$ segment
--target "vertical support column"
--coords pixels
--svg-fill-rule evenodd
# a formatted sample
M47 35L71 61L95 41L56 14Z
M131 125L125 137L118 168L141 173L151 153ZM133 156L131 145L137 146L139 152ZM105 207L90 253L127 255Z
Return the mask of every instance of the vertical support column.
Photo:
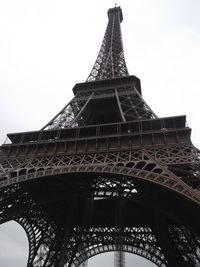
M123 111L121 105L119 98L117 89L115 89L115 93L118 105L121 117L124 123L126 120L127 119L125 119Z
M116 227L118 232L116 234L119 236L116 236L116 242L115 240L117 250L114 255L114 267L125 267L125 252L123 252L123 247L122 249L123 243L123 238L121 235L122 230L123 226L124 205L124 204L122 199L118 199L116 202L116 210L115 215Z
M76 257L76 254L81 251L84 251L88 244L87 235L89 229L91 225L93 205L93 198L90 198L90 197L83 200L84 199L80 200L79 198L79 212L81 213L80 220L80 224L78 227L80 230L78 235L75 241L75 245L72 251L71 257L68 262L68 265L66 266L70 267ZM84 263L79 262L79 266L83 267L87 267L88 266L88 262L87 257L84 258L86 259Z
M114 255L114 267L125 267L125 252L121 251L116 251Z

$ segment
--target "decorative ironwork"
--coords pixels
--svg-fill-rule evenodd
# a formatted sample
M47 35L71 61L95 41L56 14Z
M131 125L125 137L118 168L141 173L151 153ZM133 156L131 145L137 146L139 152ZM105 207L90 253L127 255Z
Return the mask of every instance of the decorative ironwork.
M193 267L200 266L200 219L198 215L200 208L200 153L192 144L190 138L191 129L187 126L185 116L158 118L143 99L140 86L140 81L137 77L128 75L124 56L120 26L123 14L119 6L108 10L108 24L101 48L93 68L86 82L74 85L74 98L56 116L39 131L9 134L10 144L2 144L0 154L0 223L14 219L24 227L29 240L29 256L27 267L56 267L85 265L88 259L98 254L110 251L117 251L116 265L124 266L124 252L129 252L141 256L162 267Z
M109 20L103 41L98 55L96 61L90 74L87 80L88 81L108 79L112 78L128 76L128 72L125 61L121 33L120 24L123 20L121 8L117 7L108 10L108 16Z
M43 129L62 129L66 128L90 125L96 123L92 117L94 114L94 109L93 104L102 101L107 102L112 104L114 109L112 111L118 122L122 122L138 120L150 119L157 118L157 117L144 100L138 90L134 84L126 85L122 87L118 87L118 85L114 85L108 89L101 88L94 91L95 87L95 83L91 84L91 88L83 93L82 91L76 93L75 97L69 102L69 104L62 109ZM107 118L102 117L102 124ZM113 118L109 121L112 122Z

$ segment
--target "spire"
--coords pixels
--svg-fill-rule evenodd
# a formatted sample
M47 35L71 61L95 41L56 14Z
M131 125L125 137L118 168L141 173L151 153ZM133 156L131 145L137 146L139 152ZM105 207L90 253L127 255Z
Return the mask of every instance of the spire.
M106 30L100 50L94 65L88 78L87 81L90 81L114 78L128 76L128 72L125 61L123 47L121 31L120 24L123 19L122 11L120 7L115 7L108 10L108 24Z

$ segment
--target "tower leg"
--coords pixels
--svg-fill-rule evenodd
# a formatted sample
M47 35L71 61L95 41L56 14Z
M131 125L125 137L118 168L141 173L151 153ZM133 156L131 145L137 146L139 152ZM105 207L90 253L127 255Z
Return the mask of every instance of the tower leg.
M179 225L179 226L172 224L174 225L167 225L166 223L162 222L158 227L156 230L158 242L159 242L163 252L165 255L168 263L167 267L177 267L184 266L182 267L200 266L200 265L195 265L199 263L199 262L197 258L197 246L191 244L195 243L192 239L191 234L190 236L186 236L183 230L184 227Z

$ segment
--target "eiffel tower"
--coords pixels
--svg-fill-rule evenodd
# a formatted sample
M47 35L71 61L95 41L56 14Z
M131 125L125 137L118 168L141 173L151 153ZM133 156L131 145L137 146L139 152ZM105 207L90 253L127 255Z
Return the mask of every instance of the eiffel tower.
M190 140L191 130L186 123L186 116L179 116L159 118L143 99L139 77L129 74L125 62L120 25L123 19L121 7L115 7L108 10L108 24L98 56L86 82L76 84L73 89L74 97L56 116L39 131L7 134L11 144L1 145L0 156L0 223L14 220L22 225L27 234L29 242L29 254L27 267L48 267L79 266L95 255L111 251L118 251L117 264L123 266L123 253L128 252L145 258L161 267L193 267L200 266L200 166L199 153Z

